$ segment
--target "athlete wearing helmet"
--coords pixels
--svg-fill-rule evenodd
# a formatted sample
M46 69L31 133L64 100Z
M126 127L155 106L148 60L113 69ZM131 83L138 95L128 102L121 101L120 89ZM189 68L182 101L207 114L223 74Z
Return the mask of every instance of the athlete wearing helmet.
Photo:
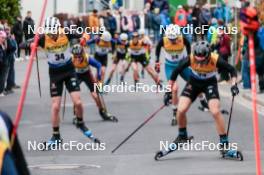
M91 95L95 102L98 108L100 116L101 116L103 120L108 121L117 121L116 117L113 116L107 112L106 107L105 107L100 99L95 87L96 82L94 77L90 68L90 65L98 70L97 71L97 80L101 81L101 64L86 53L83 47L79 44L75 44L72 49L72 61L75 67L76 72L79 85L83 82L84 82L89 89L91 93ZM73 119L76 123L77 119L77 118Z
M138 32L134 32L132 35L133 38L132 39L129 43L129 54L132 60L132 63L131 63L134 73L133 75L134 79L135 85L137 84L139 80L138 71L138 63L140 63L147 71L155 82L159 85L160 85L160 80L158 75L155 71L149 64L149 60L147 60L145 52L145 47L149 44L145 42L147 41L141 40L140 40Z
M187 67L191 67L191 73L190 78L182 92L178 105L177 117L178 121L179 134L175 141L180 142L185 142L188 138L187 129L186 131L187 123L186 114L188 110L191 105L195 100L200 93L204 93L208 101L209 109L213 116L220 139L221 146L225 146L228 142L228 136L226 135L225 124L224 119L220 111L220 103L218 89L216 74L217 74L217 68L223 69L230 73L232 78L232 83L231 92L233 96L237 95L239 92L239 90L236 83L237 75L235 68L222 59L215 53L211 53L208 42L204 41L200 41L194 45L194 55L190 55L189 59L184 59L180 62L178 67L174 70L171 76L169 83L171 85L176 83L177 76L184 71Z
M181 60L183 60L187 59L191 52L191 48L190 44L186 38L184 38L180 31L180 26L171 24L166 28L165 35L158 43L156 47L156 61L155 70L160 73L160 55L162 47L164 49L165 67L165 72L167 80L169 80L172 73L174 69L178 67ZM173 115L171 123L172 127L173 126L177 124L176 116L178 99L177 93L178 89L179 88L175 86L171 88L173 89L172 93L170 92L165 93L164 97L164 101L165 105L169 105L169 102L172 98L172 105ZM181 77L186 81L188 81L190 74L190 70L191 69L187 68L182 72L181 73Z
M140 40L143 40L146 44L145 48L144 46L145 52L145 54L148 61L150 60L150 55L151 55L150 53L153 46L153 44L150 38L146 35L145 36L145 31L144 29L140 29L138 32ZM144 78L144 68L142 68L141 75L142 78Z
M113 63L112 66L109 76L105 83L106 85L110 84L112 77L114 73L117 68L118 63L121 61L122 67L121 73L120 82L124 82L125 66L125 58L127 53L128 45L128 35L126 33L122 33L119 37L119 38L113 41L115 46L115 50L116 50Z
M51 138L46 145L49 150L56 143L61 143L61 138L59 128L60 123L59 116L63 89L65 85L70 95L74 105L76 113L77 119L76 127L82 131L84 135L90 138L94 138L91 131L87 128L83 120L83 109L82 102L80 98L80 88L77 79L74 66L72 62L72 55L70 45L70 40L82 38L81 35L72 33L66 34L65 29L60 28L60 24L58 18L54 17L48 17L45 21L45 34L40 36L39 43L38 41L37 45L43 48L46 53L49 67L50 85L50 93L52 100L52 105L51 110L52 120L53 134ZM22 45L28 46L34 40L31 40ZM77 52L80 50L74 50Z
M95 56L94 54L95 59L101 63L102 67L102 79L100 80L104 81L108 58L108 54L111 50L112 46L112 39L111 35L108 31L104 31L101 36L101 37L96 38L88 40L87 43L87 45L96 44L95 47Z

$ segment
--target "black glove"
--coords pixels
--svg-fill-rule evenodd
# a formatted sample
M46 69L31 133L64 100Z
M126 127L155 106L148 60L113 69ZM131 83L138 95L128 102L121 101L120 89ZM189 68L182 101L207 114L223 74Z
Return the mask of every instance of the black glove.
M239 94L239 87L238 89L237 84L236 84L232 86L231 89L232 96L235 96Z
M164 97L164 105L167 106L169 105L172 98L172 92L165 92Z

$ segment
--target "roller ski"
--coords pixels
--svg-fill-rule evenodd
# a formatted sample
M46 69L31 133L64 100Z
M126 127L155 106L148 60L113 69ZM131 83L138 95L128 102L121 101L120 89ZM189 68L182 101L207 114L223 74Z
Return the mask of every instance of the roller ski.
M86 127L83 121L77 121L79 119L76 119L76 123L76 127L80 129L86 137L87 137L93 142L97 144L100 144L101 143L99 139L93 136L92 132Z
M222 158L227 159L234 160L243 161L243 156L242 152L235 149L225 149L222 145L222 150L221 148L220 153Z
M61 136L56 137L53 135L49 141L45 142L43 142L43 146L44 145L46 146L41 150L43 151L58 150L59 150L63 141L60 137Z
M108 113L106 110L102 109L103 110L99 110L99 113L103 120L106 121L116 122L117 124L118 120L117 117L114 116Z
M191 143L191 141L192 141L194 137L193 136L187 137L189 138L178 136L173 143L170 144L169 148L166 149L168 150L158 151L156 154L154 158L157 161L161 158L175 151L180 149L183 145L181 144L187 143Z

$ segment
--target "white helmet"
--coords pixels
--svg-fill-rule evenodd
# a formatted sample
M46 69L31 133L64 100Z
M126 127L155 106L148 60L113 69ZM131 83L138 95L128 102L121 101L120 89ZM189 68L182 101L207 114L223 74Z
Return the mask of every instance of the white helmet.
M120 40L124 41L128 40L128 35L126 33L122 33L120 36Z
M107 31L104 31L101 37L102 40L106 42L110 42L112 38L111 34Z
M180 26L172 24L168 25L170 26L167 26L165 33L165 36L170 39L175 39L179 37L180 36L181 36Z
M61 25L59 19L55 17L47 17L45 21L45 27L44 25L45 29L45 32L48 33L55 34L57 33L59 28Z
M138 32L139 35L144 35L145 34L145 30L143 29L139 29Z

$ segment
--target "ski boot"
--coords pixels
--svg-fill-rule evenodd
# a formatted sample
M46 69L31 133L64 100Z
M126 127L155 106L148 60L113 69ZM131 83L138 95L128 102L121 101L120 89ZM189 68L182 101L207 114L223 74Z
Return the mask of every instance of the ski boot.
M171 122L171 126L176 126L177 124L176 113L177 115L177 108L175 109L173 109L173 117Z
M77 120L76 125L76 127L80 129L86 137L87 137L92 141L95 143L99 144L101 143L99 139L94 137L91 131L92 130L89 130L86 126L82 120L81 122Z
M100 110L99 109L99 113L103 120L106 121L118 122L118 121L117 117L114 116L110 114L104 109Z
M141 78L144 79L145 77L145 72L143 68L141 71Z
M111 81L111 79L109 77L104 84L105 85L109 85Z
M125 76L121 75L120 80L120 84L123 84L123 86L125 82L124 81L124 77Z
M157 161L161 158L167 155L172 152L173 152L177 150L183 146L182 144L187 143L191 143L191 139L192 141L194 137L193 136L187 137L178 136L173 142L174 143L170 144L169 148L165 149L167 150L162 151L162 150L157 152L154 158Z
M208 104L206 100L204 99L205 100L200 100L201 107L200 105L198 108L198 109L204 112L208 112L209 110Z
M63 140L62 140L58 134L58 136L54 136L54 134L48 142L43 142L43 143L45 146L46 147L41 150L43 151L56 150L60 149L61 145Z

